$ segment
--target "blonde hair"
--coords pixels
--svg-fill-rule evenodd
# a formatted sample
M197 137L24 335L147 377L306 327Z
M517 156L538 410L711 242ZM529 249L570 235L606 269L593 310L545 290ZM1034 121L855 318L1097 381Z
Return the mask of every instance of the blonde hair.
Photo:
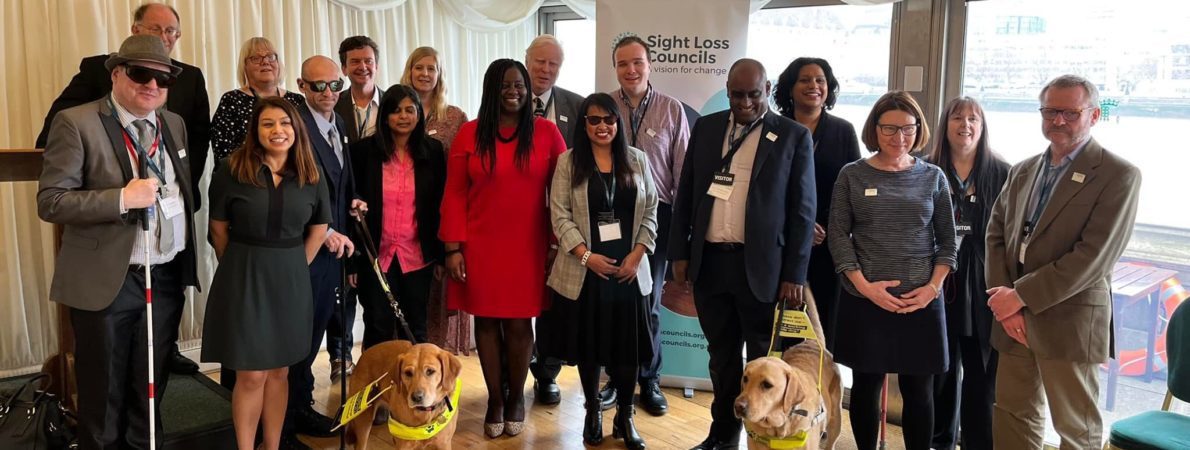
M427 121L433 118L440 119L444 118L447 110L447 104L445 98L446 89L442 66L438 53L434 48L427 46L415 48L408 58L399 83L412 87L412 70L417 61L425 57L434 57L437 70L437 81L428 98L421 99L427 113L425 117Z
M249 86L247 71L247 59L259 52L266 51L277 55L277 73L276 77L278 86L282 85L283 79L284 67L273 43L266 38L262 37L253 37L245 41L241 48L237 71L242 88Z

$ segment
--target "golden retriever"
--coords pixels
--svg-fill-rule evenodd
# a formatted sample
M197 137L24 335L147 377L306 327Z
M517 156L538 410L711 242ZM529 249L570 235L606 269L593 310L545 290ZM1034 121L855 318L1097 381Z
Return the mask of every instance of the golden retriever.
M767 438L789 438L804 430L806 434L805 450L833 449L841 428L841 406L842 390L839 372L831 353L822 351L822 394L818 390L820 357L819 342L806 340L784 351L782 358L766 357L749 362L745 368L741 383L741 392L734 404L735 415L745 422L745 426L761 440L748 437L749 450L768 449ZM823 332L812 297L806 293L807 311L816 334L821 340Z
M362 390L365 385L388 373L384 380L379 383L379 389L391 386L373 405L350 423L350 428L355 439L356 449L365 450L378 405L386 406L390 411L391 419L411 427L428 425L444 413L448 407L457 409L460 405L448 403L461 371L461 362L456 356L432 344L421 344L413 345L407 341L394 340L382 343L368 349L360 358L350 381L350 390L353 394ZM394 437L395 449L451 449L451 441L459 419L457 410L455 416L441 431L431 438L423 440L402 440Z

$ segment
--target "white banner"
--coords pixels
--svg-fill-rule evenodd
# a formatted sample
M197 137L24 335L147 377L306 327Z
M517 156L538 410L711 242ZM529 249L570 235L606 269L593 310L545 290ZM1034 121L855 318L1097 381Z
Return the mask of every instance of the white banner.
M659 92L675 97L702 115L726 109L728 105L725 88L729 66L746 53L750 0L597 0L596 43L597 65L597 91L609 92L619 88L612 59L612 51L615 41L627 34L635 34L651 46L649 83ZM696 316L692 296L668 291L662 303L660 339L663 358L661 370L662 385L710 390L706 341Z

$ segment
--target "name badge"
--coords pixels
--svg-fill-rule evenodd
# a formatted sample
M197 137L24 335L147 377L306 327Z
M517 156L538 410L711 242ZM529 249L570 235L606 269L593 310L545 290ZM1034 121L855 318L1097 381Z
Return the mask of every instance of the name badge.
M872 197L877 196L877 189L875 188L869 188L864 190L864 195L868 197Z
M162 213L166 219L171 219L182 213L184 209L182 202L179 196L169 196L171 197L161 198L159 202Z
M438 130L434 129L433 130L429 130L427 133L427 135L432 136L437 134L438 132Z
M559 115L558 118L561 122L568 122L568 118L567 117L563 115Z
M184 158L187 156L186 150L184 148L178 150L178 155L179 159Z
M969 221L963 220L955 224L955 231L957 236L964 236L971 235L973 231L972 225Z
M776 141L778 136L774 133L770 131L766 134L766 138L772 142Z
M651 137L656 137L657 134L653 129L649 128L650 129L646 129L646 134Z
M1024 264L1025 260L1028 243L1023 241L1020 246L1019 256L1018 260L1020 264Z
M712 182L708 190L708 194L716 198L723 200L729 200L733 189L734 178L734 174L726 172L718 172L713 175Z
M1083 183L1085 179L1085 175L1081 173L1077 172L1074 172L1072 176L1072 180L1075 182L1079 183Z
M612 220L610 221L601 221L598 225L598 230L600 238L600 242L607 242L621 239L621 235L620 222L617 220Z

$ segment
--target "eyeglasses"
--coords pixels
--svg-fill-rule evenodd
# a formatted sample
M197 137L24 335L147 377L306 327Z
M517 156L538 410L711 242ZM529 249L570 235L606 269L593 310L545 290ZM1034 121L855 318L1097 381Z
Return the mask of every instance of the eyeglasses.
M156 70L140 66L132 65L124 65L125 69L124 71L128 78L139 84L146 84L155 79L158 88L170 88L176 81L176 77L169 73Z
M301 81L314 92L319 93L323 92L328 88L333 92L338 92L343 88L344 82L340 79L329 81L311 81L302 79Z
M170 27L162 29L160 26L147 26L139 24L137 26L142 30L152 34L167 37L176 38L180 36L181 32L179 28Z
M257 64L258 65L266 62L269 63L274 63L279 59L276 53L271 53L266 55L255 55L247 57L247 61L253 64Z
M1042 107L1039 110L1043 118L1043 119L1053 121L1059 114L1066 121L1075 121L1079 119L1084 111L1091 109L1092 108L1085 108L1074 110L1066 110Z
M916 134L920 124L913 124L901 126L897 125L878 124L877 127L881 134L885 136L894 136L898 131L903 135L908 136L912 136Z
M614 115L599 116L595 115L587 115L586 118L587 123L592 126L597 126L601 122L609 126L616 125L618 117Z

